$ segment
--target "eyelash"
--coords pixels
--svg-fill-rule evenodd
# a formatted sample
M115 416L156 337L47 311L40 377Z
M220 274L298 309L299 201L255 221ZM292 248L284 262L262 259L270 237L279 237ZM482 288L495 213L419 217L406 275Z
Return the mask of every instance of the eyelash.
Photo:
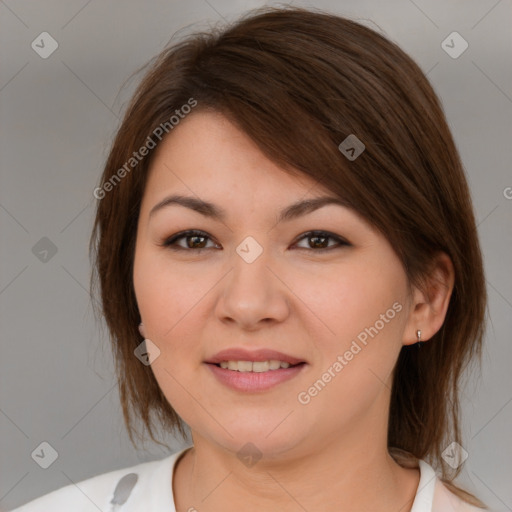
M174 251L189 251L200 252L211 249L206 247L200 248L186 248L176 245L176 242L181 239L196 236L202 237L211 240L211 237L206 233L199 230L188 230L176 234L167 239L160 245ZM338 245L318 249L301 247L299 250L311 250L317 252L323 252L328 251L346 246L350 246L351 244L342 238L329 232L316 230L314 231L306 232L294 243L296 243L304 239L316 237L331 239L336 241Z

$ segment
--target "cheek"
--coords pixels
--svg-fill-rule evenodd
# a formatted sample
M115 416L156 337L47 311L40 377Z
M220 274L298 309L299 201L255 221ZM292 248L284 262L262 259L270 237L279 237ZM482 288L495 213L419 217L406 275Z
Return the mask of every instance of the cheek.
M191 342L198 333L192 332L199 313L200 301L205 292L204 284L194 283L190 272L178 272L172 269L159 257L141 252L135 257L133 281L139 310L144 323L147 337L157 345L160 352L157 358L151 363L151 368L158 384L170 404L186 422L194 422L195 407L189 392L197 399L202 400L198 394L202 391L197 389L190 380L190 376L197 368L191 368L191 364L198 365L201 358L198 345Z
M372 339L371 333L376 336L375 328L378 332L380 344L395 341L404 324L403 319L405 315L406 281L405 275L399 262L385 254L381 256L382 262L377 258L363 255L357 258L352 258L339 266L306 272L288 277L294 281L293 291L304 303L302 318L310 317L310 337L323 343L323 351L330 354L348 348L352 340L359 338L363 343L366 337Z
M140 313L145 325L147 336L159 344L167 344L172 340L174 334L186 320L187 314L201 298L200 292L204 293L204 285L199 286L194 280L194 273L190 271L182 271L175 265L170 267L168 259L166 260L165 255L141 250L136 256L134 264L134 272L133 276L135 292Z
M382 261L362 258L356 263L352 259L349 266L330 273L331 279L314 279L324 285L315 287L310 280L303 279L302 283L304 296L308 297L307 305L322 321L315 334L312 327L310 337L315 340L320 357L312 372L308 384L312 386L311 392L319 412L340 416L341 409L336 409L336 413L330 409L333 403L338 403L348 417L365 409L390 382L391 374L402 345L402 335L406 322L406 278L400 262L393 258L383 258L381 254Z

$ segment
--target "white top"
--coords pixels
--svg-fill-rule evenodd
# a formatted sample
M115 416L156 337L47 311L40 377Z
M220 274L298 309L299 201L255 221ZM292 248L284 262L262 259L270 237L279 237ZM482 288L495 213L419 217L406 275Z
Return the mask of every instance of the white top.
M176 461L190 446L163 459L139 464L134 466L102 474L58 489L32 501L16 509L11 512L87 512L176 512L172 487L172 479ZM466 503L448 490L436 475L432 467L423 460L419 460L420 479L411 512L480 512L484 510ZM122 478L131 475L123 480L123 484L118 485ZM114 499L117 505L111 504Z

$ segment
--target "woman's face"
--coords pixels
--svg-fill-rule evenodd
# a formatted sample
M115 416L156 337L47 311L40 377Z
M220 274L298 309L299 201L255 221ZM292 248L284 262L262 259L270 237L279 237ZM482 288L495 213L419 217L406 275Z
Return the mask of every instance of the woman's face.
M134 286L146 336L161 351L150 367L168 401L196 435L236 453L248 442L264 453L305 452L344 436L365 436L365 431L386 433L392 370L402 345L407 342L405 333L411 308L404 269L387 240L350 209L338 204L325 204L317 208L296 207L281 219L281 214L296 203L333 195L308 177L292 177L266 158L248 137L220 114L196 112L180 122L158 148L147 182L139 217L134 269ZM290 356L303 363L294 368L271 370L267 364L230 366L254 370L250 373L222 368L209 363L219 352L229 349L247 350L250 354L219 357L232 360L283 360ZM175 195L209 203L214 207L195 208L174 202L153 210L161 201ZM201 232L176 239L173 245L163 245L175 235L188 229ZM264 349L281 352L283 357L272 354L254 354Z

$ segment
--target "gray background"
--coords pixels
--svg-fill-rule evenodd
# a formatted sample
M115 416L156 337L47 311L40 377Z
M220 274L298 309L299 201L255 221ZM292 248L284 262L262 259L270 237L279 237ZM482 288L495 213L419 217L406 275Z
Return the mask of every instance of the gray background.
M265 4L255 0L126 1L24 1L0 0L0 161L1 165L0 220L2 233L0 277L0 310L2 326L0 409L0 509L10 509L55 489L107 471L165 456L168 451L148 441L146 450L134 451L124 430L106 334L94 321L88 291L90 268L87 249L95 202L93 195L119 116L139 77L126 82L132 73L163 48L178 29L182 35L193 29L207 28L209 23L234 19L242 12ZM466 168L473 196L486 269L489 296L488 325L482 375L472 375L464 389L464 447L469 453L460 481L497 511L512 510L512 380L509 366L512 360L512 282L510 269L512 201L512 140L511 0L435 1L413 0L326 1L294 5L312 5L357 19L384 33L411 55L428 75L443 104ZM449 56L440 45L452 31L458 31L470 46L457 60ZM45 440L58 452L58 458L47 470L37 466L30 454ZM45 30L60 44L50 58L42 59L30 45ZM40 252L47 245L46 236L58 252ZM183 445L168 436L173 452Z

